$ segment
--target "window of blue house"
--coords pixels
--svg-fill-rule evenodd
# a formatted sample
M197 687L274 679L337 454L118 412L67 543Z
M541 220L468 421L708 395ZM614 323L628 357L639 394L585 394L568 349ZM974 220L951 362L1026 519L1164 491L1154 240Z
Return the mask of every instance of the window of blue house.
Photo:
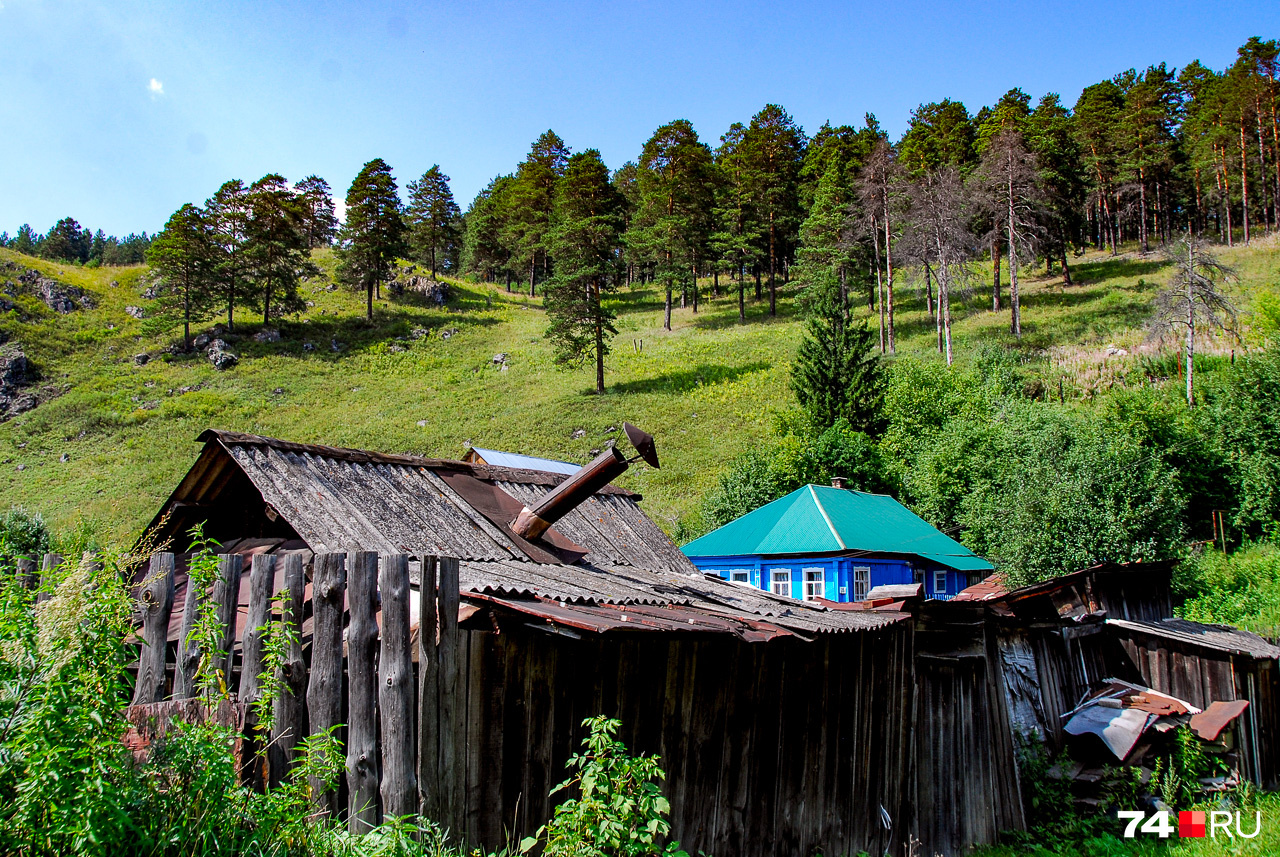
M729 572L731 581L737 583L750 585L750 569L734 569Z
M946 570L935 570L933 574L934 582L934 592L937 594L945 594L947 586Z
M803 568L803 600L813 600L825 598L825 569L820 567Z
M863 566L859 567L855 566L853 569L853 601L865 601L870 588L870 584L871 570L869 566Z
M791 577L791 569L773 569L771 572L771 591L775 594L790 597L792 596Z

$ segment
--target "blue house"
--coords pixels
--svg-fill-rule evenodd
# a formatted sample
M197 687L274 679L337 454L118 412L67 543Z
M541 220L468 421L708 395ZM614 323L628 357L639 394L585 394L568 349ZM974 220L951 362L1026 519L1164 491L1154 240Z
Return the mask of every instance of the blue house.
M698 568L731 581L799 599L824 599L843 602L865 600L869 591L878 585L922 583L926 598L947 599L993 572L993 566L910 511L892 497L835 487L808 485L733 521L684 546L682 550Z

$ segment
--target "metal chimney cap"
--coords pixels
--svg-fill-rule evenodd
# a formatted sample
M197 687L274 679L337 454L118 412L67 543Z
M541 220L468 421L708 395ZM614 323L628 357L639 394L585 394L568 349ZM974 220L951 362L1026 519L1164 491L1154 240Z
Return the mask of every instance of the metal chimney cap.
M623 428L629 440L644 461L657 470L659 466L654 437L628 422L623 422Z
M836 476L831 478L831 487L842 490L846 488L846 484L847 480L846 477Z

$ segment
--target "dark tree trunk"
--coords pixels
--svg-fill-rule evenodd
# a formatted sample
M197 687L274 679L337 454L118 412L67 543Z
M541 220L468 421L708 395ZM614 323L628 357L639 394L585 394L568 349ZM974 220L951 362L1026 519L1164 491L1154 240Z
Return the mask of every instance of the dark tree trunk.
M998 312L1002 309L1001 292L1001 255L999 251L999 241L993 236L991 243L991 253L993 272L993 311Z

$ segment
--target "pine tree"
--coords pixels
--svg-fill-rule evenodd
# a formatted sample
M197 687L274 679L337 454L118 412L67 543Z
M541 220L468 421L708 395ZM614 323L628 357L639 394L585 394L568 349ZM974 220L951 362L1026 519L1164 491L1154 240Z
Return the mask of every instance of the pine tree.
M677 120L660 127L645 144L638 167L637 178L640 203L626 238L628 249L655 268L665 287L664 328L670 331L673 285L695 269L697 261L705 251L711 234L715 186L711 153L687 120Z
M1051 253L1055 249L1061 265L1064 285L1072 284L1067 252L1080 234L1085 192L1080 146L1073 133L1071 115L1061 104L1056 92L1044 95L1027 121L1026 130L1027 145L1035 155L1042 189L1045 195L1046 241Z
M367 298L367 318L371 320L375 292L388 278L396 259L406 254L405 229L397 187L389 166L379 158L366 163L349 188L346 198L346 220L339 234L340 243L338 273L339 279L351 287L365 291Z
M184 350L190 350L192 321L202 318L215 305L217 280L216 271L217 255L211 227L203 211L194 205L186 203L170 217L163 230L155 236L147 253L147 262L162 278L164 295L177 306L182 319L184 334Z
M877 277L880 271L879 259L882 238L885 264L884 291L882 303L882 320L885 330L887 352L896 354L895 285L895 273L893 263L893 252L898 233L898 217L902 204L902 172L894 151L881 134L865 161L855 189L864 215L864 222L871 234ZM872 116L867 116L867 127L880 134Z
M476 273L487 281L495 281L498 276L505 277L508 292L515 272L512 267L512 252L503 239L510 216L510 200L514 178L508 175L496 177L476 196L463 219L463 245L461 265L464 270Z
M1189 407L1195 404L1193 380L1196 332L1206 327L1236 335L1237 310L1221 289L1223 282L1236 279L1236 271L1208 252L1197 239L1189 234L1173 246L1168 254L1174 268L1168 288L1157 295L1154 301L1155 312L1153 320L1154 332L1158 335L1181 327L1185 337L1184 355L1185 367L1186 398Z
M211 239L215 248L215 275L226 311L227 331L234 332L234 307L244 299L241 290L247 279L247 263L245 252L251 212L248 192L241 180L231 180L223 184L205 206L206 218L211 228Z
M1088 170L1091 202L1098 210L1099 246L1109 242L1113 254L1118 252L1118 223L1114 196L1119 157L1117 139L1124 103L1123 91L1114 81L1104 81L1084 89L1073 110L1075 128Z
M504 239L515 257L528 271L530 297L535 295L538 263L542 262L544 272L550 272L551 264L547 246L547 239L551 224L556 184L563 171L570 151L561 138L549 129L535 141L526 159L519 165L511 191L510 206Z
M752 201L753 177L744 144L746 126L735 122L721 138L721 144L715 152L715 164L719 174L714 215L714 228L710 243L717 257L730 262L737 279L739 322L745 322L745 270L757 264L760 257L759 248L763 237Z
M808 302L808 319L796 359L791 368L791 388L814 426L820 430L830 427L843 417L856 430L876 435L881 429L882 372L875 346L874 335L864 321L854 322L831 281L819 286Z
M19 253L30 255L36 255L41 238L30 225L24 223L19 228L15 236L9 244L9 248Z
M44 258L67 262L87 262L89 257L90 240L87 240L83 230L74 218L67 217L58 221L45 237L40 247L40 253Z
M445 261L453 268L461 212L454 200L449 184L449 176L443 174L438 165L434 165L419 179L410 181L408 185L409 201L405 216L409 229L409 242L418 259L430 265L433 279L437 277L439 263Z
M308 248L327 247L332 243L337 231L336 213L330 187L323 178L313 175L305 178L296 185L295 189L305 208L305 228Z
M557 185L552 229L549 235L549 248L556 261L555 274L545 288L545 305L550 322L546 336L555 345L556 361L559 365L577 366L594 356L597 393L604 393L604 357L609 351L608 340L617 333L613 321L617 316L602 303L602 294L616 286L623 221L624 199L611 182L609 172L595 149L572 155Z
M744 135L743 145L751 168L753 206L760 219L760 230L767 241L766 254L769 266L770 315L776 315L776 279L779 267L787 253L795 244L802 215L799 196L799 179L805 151L806 141L803 131L780 106L769 104L753 117Z
M977 187L978 197L994 225L993 231L1003 231L1008 256L1010 280L1011 332L1017 337L1021 336L1021 306L1018 276L1020 258L1034 258L1041 202L1039 179L1034 156L1027 150L1022 130L1024 123L1011 117L1001 129L986 139L981 161L972 178Z
M251 185L247 194L249 214L244 251L248 278L256 287L253 300L262 311L264 325L268 325L273 314L279 315L301 309L298 287L302 279L318 272L318 268L311 262L306 229L306 208L281 175L269 174Z

